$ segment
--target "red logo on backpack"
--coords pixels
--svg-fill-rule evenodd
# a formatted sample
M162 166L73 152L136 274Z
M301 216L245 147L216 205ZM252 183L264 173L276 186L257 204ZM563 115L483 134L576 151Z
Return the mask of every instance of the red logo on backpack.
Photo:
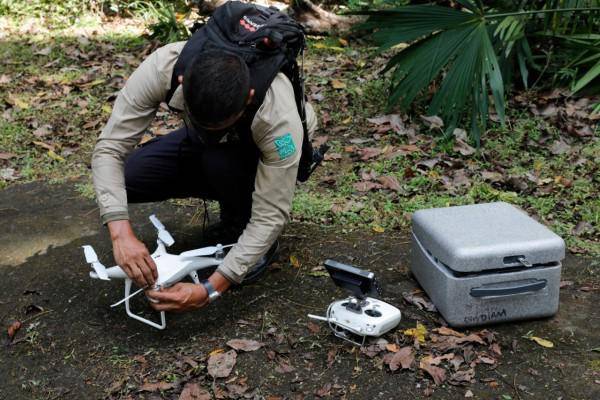
M265 25L258 24L249 19L247 16L243 16L239 21L241 26L245 29L251 32L255 32L259 29Z

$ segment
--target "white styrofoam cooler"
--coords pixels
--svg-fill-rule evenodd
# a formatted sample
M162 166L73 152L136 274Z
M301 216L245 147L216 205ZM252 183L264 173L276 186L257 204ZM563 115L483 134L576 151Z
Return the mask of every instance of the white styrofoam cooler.
M517 208L507 203L491 203L422 210L415 212L412 219L412 238L411 271L447 322L456 327L479 325L507 321L550 316L558 311L561 262L565 254L565 244L561 238Z

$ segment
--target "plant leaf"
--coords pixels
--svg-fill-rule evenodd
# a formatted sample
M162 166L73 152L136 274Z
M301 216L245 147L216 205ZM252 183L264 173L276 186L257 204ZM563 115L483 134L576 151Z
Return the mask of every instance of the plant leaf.
M369 15L369 19L364 23L358 26L357 29L375 29L372 38L380 44L382 51L402 42L408 42L431 34L437 31L449 29L471 21L478 17L473 14L451 8L432 5L413 5L390 10L370 11L357 12L357 14L364 15Z
M573 88L573 93L577 92L587 85L589 83L598 76L600 75L600 61L598 61L587 73L576 82Z

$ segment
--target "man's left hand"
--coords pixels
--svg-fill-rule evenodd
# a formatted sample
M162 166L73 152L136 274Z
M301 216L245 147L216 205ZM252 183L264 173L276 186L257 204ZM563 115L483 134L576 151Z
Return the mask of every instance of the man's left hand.
M159 290L161 291L153 290L147 291L146 294L150 299L158 301L150 303L153 308L158 311L167 311L182 312L197 309L202 307L208 303L208 295L206 290L203 285L199 285L191 283L177 283L171 287Z

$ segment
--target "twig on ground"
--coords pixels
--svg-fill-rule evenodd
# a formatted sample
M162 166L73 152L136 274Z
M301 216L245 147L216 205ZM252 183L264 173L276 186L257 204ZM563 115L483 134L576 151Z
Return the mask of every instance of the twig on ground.
M39 317L46 314L53 312L53 310L46 310L31 317L23 320L22 319L21 323L24 324L38 318Z
M281 299L293 304L309 309L318 310L319 308L313 306L309 306L292 300L284 297L281 297Z

